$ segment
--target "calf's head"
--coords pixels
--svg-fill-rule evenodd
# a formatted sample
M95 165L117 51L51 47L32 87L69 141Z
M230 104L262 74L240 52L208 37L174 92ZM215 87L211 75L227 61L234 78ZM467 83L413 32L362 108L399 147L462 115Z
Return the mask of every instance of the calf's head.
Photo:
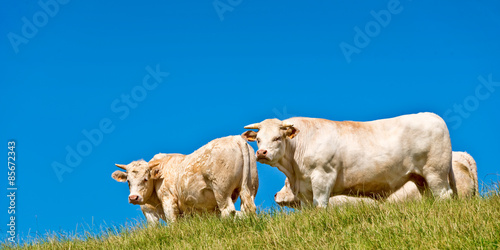
M287 121L281 121L277 119L268 119L261 122L245 126L244 129L256 129L259 131L257 132L250 130L243 133L242 136L246 141L256 141L258 146L258 150L256 153L257 161L267 164L272 165L280 160L285 154L287 145L286 140L294 138L300 131Z
M126 171L125 172L118 170L112 173L112 178L119 182L128 182L130 193L128 197L128 202L134 204L143 205L149 199L153 192L154 188L154 180L160 177L158 164L149 164L143 160L138 160L140 161L135 161L127 165L119 164L114 164L118 167Z
M283 187L279 192L275 194L274 198L276 203L281 207L286 206L292 208L298 208L300 205L300 200L294 195L292 190L291 189L290 184L287 177L285 181L285 185Z

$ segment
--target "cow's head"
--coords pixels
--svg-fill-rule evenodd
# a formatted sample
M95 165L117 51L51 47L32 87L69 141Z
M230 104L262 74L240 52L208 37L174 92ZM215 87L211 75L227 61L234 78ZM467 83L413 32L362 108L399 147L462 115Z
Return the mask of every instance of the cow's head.
M300 200L294 194L290 186L290 184L287 177L285 181L285 185L283 187L279 192L275 194L274 198L276 203L281 207L286 206L292 208L298 208L300 205Z
M259 149L256 153L257 161L267 164L272 165L279 161L285 154L286 148L286 139L293 139L300 131L287 121L281 121L277 119L268 119L261 122L245 126L244 129L256 129L259 131L257 132L250 130L243 133L242 137L248 141L256 141Z
M112 178L119 182L128 182L130 193L128 197L129 202L133 204L143 205L150 197L153 192L154 188L154 180L160 177L160 173L158 164L150 164L143 160L138 160L140 161L135 161L127 165L120 164L116 164L116 166L126 171L124 172L118 170L112 173Z

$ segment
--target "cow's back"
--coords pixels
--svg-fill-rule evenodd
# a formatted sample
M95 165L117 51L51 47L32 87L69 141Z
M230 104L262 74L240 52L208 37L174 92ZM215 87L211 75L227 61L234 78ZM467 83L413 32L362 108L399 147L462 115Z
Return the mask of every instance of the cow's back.
M256 167L248 169L246 165L255 165L255 159L253 159L253 149L239 136L229 136L213 140L186 157L186 158L181 164L184 171L179 176L177 180L178 184L179 202L182 209L194 208L196 210L214 210L217 206L216 199L219 194L225 195L228 191L234 202L240 194L244 178L249 178L248 184L258 189L258 180Z

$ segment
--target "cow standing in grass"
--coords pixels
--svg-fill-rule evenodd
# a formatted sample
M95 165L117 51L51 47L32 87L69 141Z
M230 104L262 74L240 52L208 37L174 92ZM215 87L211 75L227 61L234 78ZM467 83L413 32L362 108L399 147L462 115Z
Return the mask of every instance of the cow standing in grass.
M127 165L116 165L126 171L115 171L111 177L120 182L128 181L130 192L128 199L131 204L139 204L149 223L157 223L160 218L172 223L178 217L186 213L214 212L220 213L223 218L237 214L234 204L239 196L241 200L241 213L256 213L256 207L254 201L258 187L258 177L255 158L253 149L239 136L230 136L213 140L190 155L168 154L160 154L154 157L149 163L142 160L133 162Z
M471 197L479 195L477 173L477 168L475 160L467 152L453 152L452 162L453 172L455 176L456 184L458 193L458 197L465 198ZM398 190L387 197L385 201L393 203L394 202L402 202L414 200L421 200L423 196L422 192L425 190L425 184L418 180L410 180ZM281 190L275 194L274 198L276 203L280 206L284 206L292 208L301 208L300 200L293 194L288 179L285 179L285 183ZM329 206L335 206L347 204L351 205L362 204L362 203L369 204L375 203L375 199L360 197L340 195L337 195L329 198Z
M248 130L241 135L249 141L256 141L259 149L256 154L257 161L276 167L286 175L289 180L292 191L302 202L312 204L319 207L327 207L330 197L337 195L352 195L373 196L393 193L415 176L423 177L434 196L445 199L449 198L454 194L455 184L451 165L452 151L448 129L444 121L436 115L429 112L367 122L341 122L312 118L292 118L282 121L275 119L268 119L256 124L245 126L246 129L257 129L258 132Z

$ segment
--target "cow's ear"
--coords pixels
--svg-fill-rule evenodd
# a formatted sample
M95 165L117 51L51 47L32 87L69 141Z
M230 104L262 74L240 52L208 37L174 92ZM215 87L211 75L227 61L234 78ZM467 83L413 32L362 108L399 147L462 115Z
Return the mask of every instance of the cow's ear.
M117 171L113 172L111 177L114 179L119 182L126 182L127 180L127 173L122 171L116 170Z
M257 132L250 130L247 131L242 134L241 133L241 137L247 141L252 142L256 140Z
M148 164L148 165L150 169L150 173L151 179L157 179L161 177L160 170L160 164L162 160L163 159L159 159L159 160L150 161Z
M292 126L292 127L287 128L285 134L287 137L291 139L295 137L295 136L301 131L296 128Z
M151 169L151 179L156 179L154 180L161 178L160 170L159 167L154 167L156 168Z

